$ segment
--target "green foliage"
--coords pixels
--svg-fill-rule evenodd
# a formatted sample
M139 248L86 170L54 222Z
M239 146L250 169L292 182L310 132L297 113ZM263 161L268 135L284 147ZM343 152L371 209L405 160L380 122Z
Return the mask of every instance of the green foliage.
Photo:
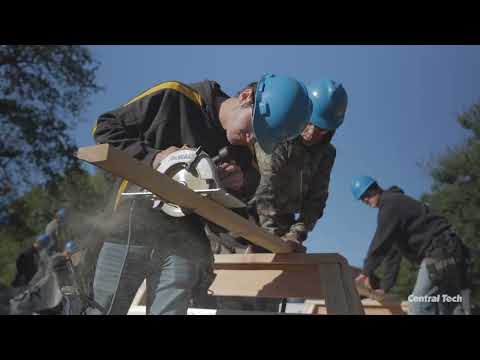
M99 64L93 59L89 49L84 46L34 45L0 45L0 140L0 284L9 285L15 272L15 260L20 251L31 245L34 236L41 233L59 207L72 207L77 214L95 207L96 201L103 200L102 175L91 176L81 169L79 162L73 155L75 145L68 132L79 122L82 110L88 105L87 98L101 89L96 83L95 75Z
M72 156L75 146L68 132L79 120L80 114L87 104L87 97L101 89L95 82L95 74L98 68L98 63L92 59L89 49L83 46L9 45L0 45L0 131L2 135L0 139L0 216L8 203L35 184L54 179L69 168L78 166L78 160Z
M0 232L0 285L9 285L15 274L15 261L19 253L32 244L34 236L44 232L45 227L53 218L57 209L63 207L67 209L67 219L68 229L74 240L80 245L91 227L96 215L104 209L111 191L111 176L99 170L93 176L79 168L70 170L55 183L51 182L43 185L38 185L10 204L8 208L9 222L3 226Z
M404 259L402 261L398 278L396 285L391 289L391 294L395 296L402 301L406 300L411 293L415 284L418 270L418 266L413 265Z
M458 234L468 246L476 251L480 250L480 103L474 105L466 112L459 116L458 121L462 127L470 131L471 135L463 145L450 150L444 155L440 157L430 171L433 181L433 185L431 193L423 195L422 199L437 211L446 216ZM480 259L475 258L474 268L476 272L480 272Z
M17 241L12 235L2 229L0 232L0 289L2 286L6 286L12 282L16 271L15 266L15 262L17 255L21 252L22 243Z
M480 103L473 105L469 110L459 116L457 121L463 128L470 131L471 135L464 144L450 149L444 154L438 157L434 163L429 165L429 171L433 181L431 192L422 195L421 200L428 204L432 209L446 217L456 232L469 247L478 253L480 249ZM397 284L392 292L403 298L412 292L415 281L417 269L407 263L403 263ZM474 261L473 269L476 273L480 272L480 258L475 253L472 257Z

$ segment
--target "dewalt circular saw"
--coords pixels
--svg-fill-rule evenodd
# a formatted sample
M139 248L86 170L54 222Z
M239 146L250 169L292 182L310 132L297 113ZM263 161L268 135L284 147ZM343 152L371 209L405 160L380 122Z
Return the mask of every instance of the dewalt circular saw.
M212 159L208 154L202 151L201 147L194 149L185 146L180 149L170 154L163 159L157 170L202 196L208 197L228 208L239 208L246 207L246 204L223 189L217 173L216 162L225 157L226 152L223 148L218 155ZM191 213L186 209L182 208L176 204L166 201L147 191L137 193L123 193L123 195L144 195L151 196L153 201L153 207L160 209L167 214L174 217L181 217Z

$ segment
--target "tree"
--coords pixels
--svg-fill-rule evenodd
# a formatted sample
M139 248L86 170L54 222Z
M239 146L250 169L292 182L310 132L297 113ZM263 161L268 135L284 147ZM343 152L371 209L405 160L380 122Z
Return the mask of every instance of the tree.
M0 285L9 285L15 274L15 260L21 251L31 245L35 236L43 232L47 223L52 220L58 208L64 207L68 210L67 225L73 240L80 246L86 245L90 231L97 222L99 216L108 204L108 200L111 195L112 175L99 170L93 175L80 168L71 169L65 174L57 177L56 181L34 186L32 189L10 203L7 210L9 222L0 228Z
M480 271L480 257L478 256L480 248L480 101L467 111L461 114L457 120L462 127L471 133L464 144L448 150L446 154L440 156L434 164L430 166L430 174L433 180L432 192L422 195L422 200L427 203L435 210L445 216L452 225L454 230L471 250L473 263L472 269L477 275ZM478 302L480 299L480 292L473 296Z
M391 294L397 297L401 301L408 299L408 296L412 293L416 280L419 267L414 264L412 264L403 258L402 261L397 281L395 286L391 290Z
M464 144L451 149L437 160L430 170L433 181L432 192L422 195L422 200L429 204L432 208L444 215L454 227L454 229L467 245L477 253L480 248L480 101L458 117L458 122L464 129L469 130L471 134ZM474 263L474 271L480 271L480 260L477 256Z
M4 219L7 204L34 185L43 182L54 180L68 169L78 167L78 160L72 155L75 149L74 143L68 132L78 122L81 112L88 103L87 98L102 88L96 84L95 75L99 65L92 57L89 49L81 46L0 45L0 131L1 135L0 144L0 218Z

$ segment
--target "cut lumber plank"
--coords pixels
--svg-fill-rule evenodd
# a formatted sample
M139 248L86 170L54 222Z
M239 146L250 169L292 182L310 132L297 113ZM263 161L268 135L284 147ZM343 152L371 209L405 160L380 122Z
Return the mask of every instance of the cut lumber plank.
M215 254L215 268L220 268L224 265L233 264L237 265L242 264L315 264L324 263L342 264L342 266L347 266L348 264L347 260L342 256L336 253L319 253L303 254L299 253L281 254L255 253L249 254Z
M364 299L360 302L363 308L366 315L406 315L406 312L403 306L399 303L394 304L392 303L387 305L377 301L370 299ZM327 314L327 310L325 300L317 300L307 299L304 304L304 313L312 314L325 315Z
M235 296L250 297L273 298L300 297L298 298L323 298L325 295L321 288L317 269L312 268L313 271L306 269L299 271L271 270L215 270L216 277L209 289L213 296Z
M396 297L388 294L385 294L381 296L376 295L375 292L369 289L362 285L357 283L354 281L357 291L360 296L368 298L379 302L388 306L391 304L398 304ZM361 269L350 265L350 270L352 279L354 279L361 273Z
M289 315L303 315L301 314L282 313L266 312L252 311L230 310L204 309L199 308L187 308L187 315L197 315L195 316L204 315L264 315L282 315L280 316ZM127 315L146 315L146 306L132 306L128 311Z
M90 163L151 191L162 199L193 211L204 218L224 228L241 236L255 244L276 253L288 253L293 251L290 245L239 215L209 199L198 194L163 174L129 156L126 152L117 149L107 144L79 148L76 157Z

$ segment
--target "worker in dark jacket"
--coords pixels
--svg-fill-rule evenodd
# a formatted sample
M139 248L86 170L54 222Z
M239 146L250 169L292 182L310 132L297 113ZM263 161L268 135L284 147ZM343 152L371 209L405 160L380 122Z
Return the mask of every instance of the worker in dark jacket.
M311 113L311 103L305 86L294 79L280 76L266 75L258 83L252 83L232 98L224 93L216 82L208 81L187 85L176 81L162 83L141 94L117 109L101 115L94 130L94 137L98 143L107 143L126 152L136 159L156 169L164 158L184 145L191 147L201 147L209 156L214 156L228 144L245 146L245 151L233 162L220 164L219 171L224 187L228 189L240 189L244 181L243 171L252 163L247 146L256 140L267 151L286 138L298 135L305 126ZM152 209L150 201L120 195L125 192L134 192L139 190L125 180L116 187L116 195L112 205L115 214L100 225L105 241L99 254L93 288L95 299L112 314L126 314L138 288L146 276L147 282L147 314L185 314L193 296L204 294L213 280L213 258L209 243L204 233L202 220L194 214L179 218L173 218L156 209Z
M70 314L75 313L80 314L81 305L80 301L71 296L72 290L76 285L73 280L73 275L68 264L70 256L73 250L71 241L68 241L64 252L56 252L51 255L42 256L38 269L33 278L29 282L27 287L20 293L10 300L10 313L14 315L27 314L34 314L57 315L66 313ZM74 303L79 304L76 311L72 311ZM63 311L69 308L67 312Z
M30 282L37 272L39 268L40 260L42 256L46 256L48 255L41 252L49 246L50 240L49 235L43 234L37 237L31 247L30 247L19 255L16 261L16 265L17 271L16 276L11 285L11 286L16 287L26 286Z
M73 237L67 229L66 214L65 208L59 208L55 214L54 219L48 223L45 229L45 233L49 236L51 240L47 250L50 256L54 253L63 251L65 245L66 239Z
M453 231L446 219L433 213L428 206L404 194L400 188L392 187L384 191L372 177L363 176L353 180L352 191L355 198L361 200L370 207L379 209L377 229L364 262L362 273L355 281L370 289L375 289L375 293L380 296L386 293L395 285L402 257L420 266L415 286L409 298L409 314L464 314L462 292L466 287L466 248ZM375 272L383 262L384 268L384 277L379 281Z

